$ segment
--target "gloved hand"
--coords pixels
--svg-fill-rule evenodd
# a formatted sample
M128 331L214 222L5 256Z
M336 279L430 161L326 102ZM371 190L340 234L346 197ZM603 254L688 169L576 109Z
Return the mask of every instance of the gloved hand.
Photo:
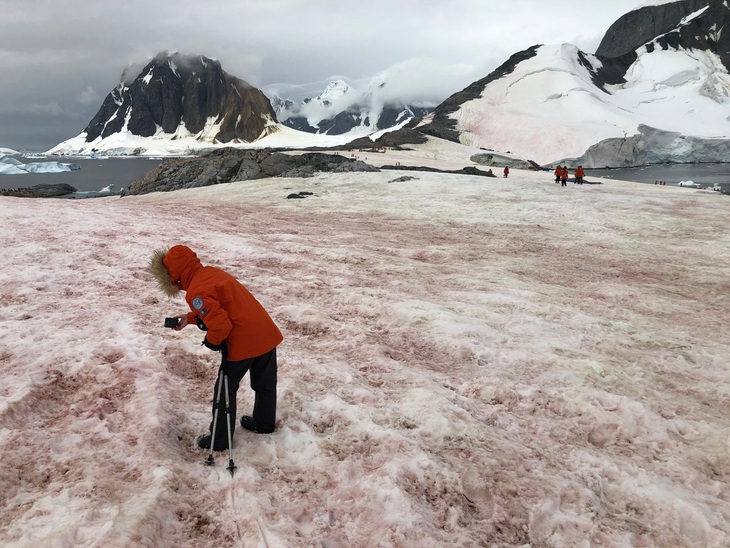
M202 342L201 344L205 346L209 349L213 351L222 351L226 348L225 343L223 340L220 344L216 345L212 344L206 337Z

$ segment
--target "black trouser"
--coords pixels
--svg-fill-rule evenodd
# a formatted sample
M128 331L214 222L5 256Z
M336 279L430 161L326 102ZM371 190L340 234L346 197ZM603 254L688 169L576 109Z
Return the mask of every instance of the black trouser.
M253 412L254 421L259 431L266 432L274 430L276 418L277 376L276 348L269 352L257 357L233 362L224 360L220 366L228 380L229 407L231 422L231 437L235 431L236 419L236 396L240 383L246 373L250 369L250 384L255 393L255 400ZM221 395L223 401L220 407L214 440L215 446L228 447L227 426L225 412L225 395L222 390ZM216 381L213 394L214 401L218 391L220 376ZM213 418L215 415L215 400L212 409ZM213 430L213 419L208 430Z

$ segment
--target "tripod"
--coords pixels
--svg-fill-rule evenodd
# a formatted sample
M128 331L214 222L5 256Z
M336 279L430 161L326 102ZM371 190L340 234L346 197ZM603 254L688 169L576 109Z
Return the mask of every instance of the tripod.
M217 424L220 409L223 403L222 398L222 391L225 384L225 409L227 424L228 446L228 458L229 460L227 468L233 477L236 467L231 456L232 440L232 431L230 413L230 406L228 386L228 378L221 367L219 371L218 384L216 399L214 404L215 410L211 435L211 443L210 452L205 464L211 467L214 463L213 450L215 443L215 439L217 431Z

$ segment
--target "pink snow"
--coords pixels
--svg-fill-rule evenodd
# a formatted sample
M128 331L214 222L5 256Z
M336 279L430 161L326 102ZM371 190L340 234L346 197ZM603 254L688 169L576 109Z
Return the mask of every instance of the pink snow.
M560 188L550 174L512 170L509 180L415 172L321 175L307 179L270 179L168 193L77 201L0 198L2 265L0 272L0 543L4 546L213 546L434 547L438 546L659 547L723 547L730 537L730 235L730 201L715 192L618 182ZM225 453L216 453L216 466L207 468L192 439L207 429L218 356L200 346L202 334L192 326L178 333L162 328L164 317L185 311L185 301L163 299L145 268L153 249L180 242L196 250L204 263L222 267L239 277L268 309L286 336L279 350L279 418L275 434L259 435L236 429L232 456L239 469L231 478ZM238 396L241 413L250 409L254 398L245 378ZM313 191L307 199L287 200L289 192ZM415 180L391 182L406 174Z

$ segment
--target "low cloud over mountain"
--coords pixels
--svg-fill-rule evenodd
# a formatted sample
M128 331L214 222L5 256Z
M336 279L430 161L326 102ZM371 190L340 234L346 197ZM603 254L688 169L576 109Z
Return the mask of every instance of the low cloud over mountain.
M423 116L431 111L434 107L409 105L388 92L388 81L372 82L366 91L356 89L340 79L329 82L324 90L315 97L305 97L301 102L274 96L272 100L274 109L280 122L289 127L306 132L339 135L347 133L362 135L403 125L412 118Z

